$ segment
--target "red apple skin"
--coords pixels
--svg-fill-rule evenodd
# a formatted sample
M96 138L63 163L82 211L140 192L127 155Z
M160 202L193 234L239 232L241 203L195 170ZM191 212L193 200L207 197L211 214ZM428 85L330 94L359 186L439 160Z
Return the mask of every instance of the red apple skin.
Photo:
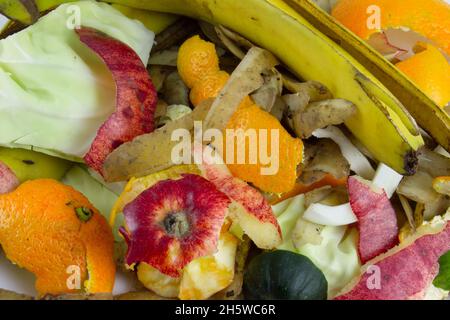
M19 186L20 182L15 174L7 165L0 161L0 194L8 193L11 192Z
M227 175L213 166L209 165L205 165L204 170L209 181L215 184L217 188L227 195L233 200L240 204L250 213L263 223L270 223L279 227L275 216L270 205L260 192L253 188L243 181L234 177L231 175Z
M157 94L146 69L139 57L129 46L94 29L83 27L75 30L81 41L92 50L103 60L113 76L116 86L116 110L99 129L89 151L84 157L85 163L101 174L104 160L114 149L140 135L154 131L154 116L157 100Z
M190 173L177 180L167 180L161 181L145 191L125 207L123 211L126 223L126 229L121 230L128 245L128 251L126 257L126 263L130 266L136 263L145 262L163 273L172 277L179 277L183 268L194 259L212 254L216 252L221 229L228 211L230 201L228 197L221 192L210 182L202 177ZM189 224L189 232L179 236L169 234L164 227L164 219L169 215L176 212L184 212Z
M355 176L348 178L348 190L350 203L352 210L358 218L357 226L359 230L359 239L358 248L360 259L363 264L377 256L385 252L398 244L398 229L396 213L383 189L379 191L373 189L370 182Z
M418 299L422 299L426 290L439 272L439 258L448 251L450 250L450 222L447 222L443 230L438 233L425 235L416 240L410 245L400 250L392 249L395 250L391 255L388 251L385 258L377 262L366 264L375 266L379 268L381 278L379 289L369 289L367 284L370 278L373 274L364 273L354 287L349 291L335 298L335 300L395 300Z
M238 205L237 209L230 210L230 215L233 220L237 219L244 231L260 249L274 249L281 243L282 237L281 229L270 205L267 200L260 192L243 181L234 177L219 165L203 163L201 167L204 176L215 185L218 189L229 197L232 201ZM251 228L243 222L246 214L253 220ZM243 210L238 209L243 207Z
M282 240L281 229L270 205L267 200L260 192L243 181L233 176L224 163L220 155L212 152L212 148L208 146L193 145L193 152L195 157L201 159L199 166L203 176L215 185L218 189L229 197L232 201L230 208L230 218L238 223L244 231L257 246L262 249L273 249L280 245Z

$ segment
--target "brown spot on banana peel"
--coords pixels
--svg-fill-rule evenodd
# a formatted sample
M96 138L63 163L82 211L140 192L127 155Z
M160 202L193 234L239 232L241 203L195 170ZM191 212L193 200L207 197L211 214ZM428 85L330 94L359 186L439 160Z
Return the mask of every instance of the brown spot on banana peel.
M414 175L416 172L418 168L419 161L418 159L418 155L416 151L411 151L407 153L404 158L404 169L406 173L406 175Z

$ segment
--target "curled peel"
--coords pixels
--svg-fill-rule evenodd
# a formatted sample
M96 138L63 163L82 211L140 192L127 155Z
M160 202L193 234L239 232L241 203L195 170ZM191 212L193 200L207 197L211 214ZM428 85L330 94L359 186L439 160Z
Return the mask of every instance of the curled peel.
M165 180L159 182L142 193L124 208L124 213L126 224L126 231L123 227L121 231L124 236L128 245L128 251L126 257L126 263L130 266L139 262L144 262L152 266L161 272L172 277L179 277L181 271L188 263L197 258L213 254L217 251L217 245L220 233L227 211L230 202L227 196L217 190L214 184L197 175L188 174L177 180Z
M396 214L386 194L383 190L375 190L370 182L355 176L348 178L348 188L350 204L354 213L358 219L358 227L360 234L359 238L358 249L361 261L365 263L393 247L398 243L398 230Z
M82 27L76 31L81 41L96 53L105 63L111 72L116 84L116 110L99 129L89 151L84 158L87 164L98 172L103 173L103 162L112 151L122 144L131 140L137 136L154 131L154 113L156 108L157 94L145 67L137 54L127 45L96 30L91 28Z

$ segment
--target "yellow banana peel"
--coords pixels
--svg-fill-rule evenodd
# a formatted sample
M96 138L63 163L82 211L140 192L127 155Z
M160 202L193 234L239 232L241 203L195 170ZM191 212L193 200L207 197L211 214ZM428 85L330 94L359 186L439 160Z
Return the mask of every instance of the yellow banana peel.
M317 6L312 0L284 0L292 9L305 18L319 30L341 46L363 65L387 87L403 104L422 128L428 132L439 144L449 151L450 149L450 116L440 107L414 84L406 76L362 39L357 36L338 22L330 15ZM280 1L271 1L281 6Z
M405 110L399 100L390 92L364 67L349 54L313 26L293 9L281 0L163 0L108 0L108 2L134 8L187 16L216 24L220 24L239 33L254 43L272 52L289 68L297 75L304 79L319 81L328 87L335 96L352 101L358 108L357 114L345 123L348 128L380 162L383 162L402 174L414 174L417 164L416 152L424 143L415 122ZM44 2L56 2L49 0L37 0L38 5ZM6 0L0 0L1 5Z
M358 113L346 123L351 132L363 143L376 158L403 174L413 174L417 165L416 150L424 144L415 122L403 108L402 104L366 69L346 52L321 33L289 6L280 0L223 0L219 1L209 0L150 0L146 1L130 0L112 0L112 2L138 8L184 15L216 24L221 24L239 33L251 41L273 53L296 74L304 79L317 80L327 86L336 97L347 99L358 105Z
M14 20L26 25L36 22L39 17L40 13L56 7L61 4L78 1L76 0L0 0L0 12ZM152 12L128 7L119 3L112 6L130 18L141 21L148 29L158 34L176 21L178 17L172 14Z

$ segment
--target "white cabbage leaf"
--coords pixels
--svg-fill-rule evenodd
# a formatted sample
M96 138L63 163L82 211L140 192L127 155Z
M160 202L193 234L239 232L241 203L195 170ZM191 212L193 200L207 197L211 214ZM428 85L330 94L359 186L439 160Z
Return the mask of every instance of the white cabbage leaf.
M81 42L73 29L68 27L79 19L81 26L95 28L129 45L146 65L154 39L154 33L148 30L138 21L129 19L110 5L93 1L82 1L62 5L42 18L35 24L7 38L0 41L0 145L32 149L72 160L79 161L87 152L99 128L116 108L115 85L111 74L101 59Z
M357 249L358 233L355 228L346 226L322 226L319 228L302 218L305 211L304 198L304 194L299 196L288 199L272 207L282 230L283 242L278 248L298 253L309 257L312 261L323 273L328 283L328 298L333 297L358 274L361 266L358 255ZM296 232L296 228L299 228L303 224L311 224L312 228L317 231L321 241L316 241L317 237L310 232ZM305 239L299 239L302 235ZM303 243L299 247L297 243Z

